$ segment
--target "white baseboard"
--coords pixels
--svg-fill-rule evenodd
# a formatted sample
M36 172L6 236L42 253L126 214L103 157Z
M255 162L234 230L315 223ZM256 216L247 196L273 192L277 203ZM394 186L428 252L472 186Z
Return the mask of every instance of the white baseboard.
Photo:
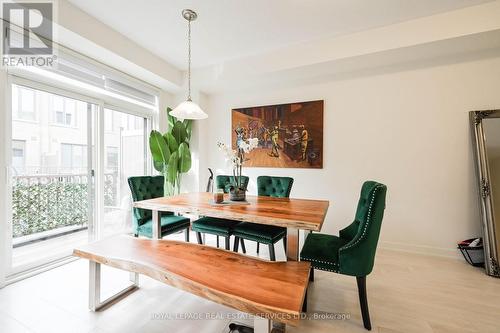
M458 250L454 248L441 248L429 246L422 245L418 245L402 243L385 241L381 241L378 246L382 249L394 250L404 252L429 255L435 256L452 258L457 259L463 259L462 256Z

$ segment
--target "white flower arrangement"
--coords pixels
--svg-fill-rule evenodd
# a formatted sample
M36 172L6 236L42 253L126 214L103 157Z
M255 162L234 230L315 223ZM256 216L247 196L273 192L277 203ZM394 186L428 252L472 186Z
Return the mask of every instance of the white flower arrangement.
M251 138L246 141L241 139L238 143L238 149L232 149L222 142L218 142L217 145L220 151L224 152L226 162L231 164L233 170L233 174L235 181L234 187L241 190L241 183L240 181L243 163L245 162L244 155L247 153L258 147L259 142L257 138Z

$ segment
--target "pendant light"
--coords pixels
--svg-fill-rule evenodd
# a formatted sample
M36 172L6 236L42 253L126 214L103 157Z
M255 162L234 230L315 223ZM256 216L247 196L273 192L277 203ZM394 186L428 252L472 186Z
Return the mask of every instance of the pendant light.
M197 13L192 10L188 9L184 9L182 12L182 16L188 21L188 96L187 100L181 103L174 109L169 113L174 117L182 119L204 119L208 117L208 116L197 104L192 101L191 96L191 21L195 21L197 17Z

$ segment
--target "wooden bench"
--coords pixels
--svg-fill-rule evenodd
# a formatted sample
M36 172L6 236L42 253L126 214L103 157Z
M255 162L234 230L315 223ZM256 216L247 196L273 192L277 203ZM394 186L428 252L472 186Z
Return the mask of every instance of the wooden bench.
M296 326L298 323L308 283L310 267L309 262L272 262L246 256L232 252L201 245L175 241L142 239L126 236L117 236L74 249L73 255L90 260L90 284L89 293L90 309L95 311L112 302L127 295L138 287L137 274L143 274L167 284L215 302L255 316L255 332L271 332L271 320ZM105 301L100 301L100 264L125 270L136 274L133 285Z

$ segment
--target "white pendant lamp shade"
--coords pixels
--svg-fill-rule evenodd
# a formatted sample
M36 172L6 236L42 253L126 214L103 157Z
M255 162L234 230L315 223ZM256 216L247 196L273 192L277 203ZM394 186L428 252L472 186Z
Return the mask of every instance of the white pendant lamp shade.
M195 103L189 100L181 103L174 109L169 114L175 117L182 119L192 119L197 120L204 119L208 118L208 115Z
M188 69L187 73L188 83L188 96L187 101L182 102L174 109L169 113L174 117L182 119L191 119L195 120L204 119L208 118L208 116L196 103L192 102L191 97L191 22L197 18L197 13L192 10L188 9L184 9L182 12L182 16L188 21Z

